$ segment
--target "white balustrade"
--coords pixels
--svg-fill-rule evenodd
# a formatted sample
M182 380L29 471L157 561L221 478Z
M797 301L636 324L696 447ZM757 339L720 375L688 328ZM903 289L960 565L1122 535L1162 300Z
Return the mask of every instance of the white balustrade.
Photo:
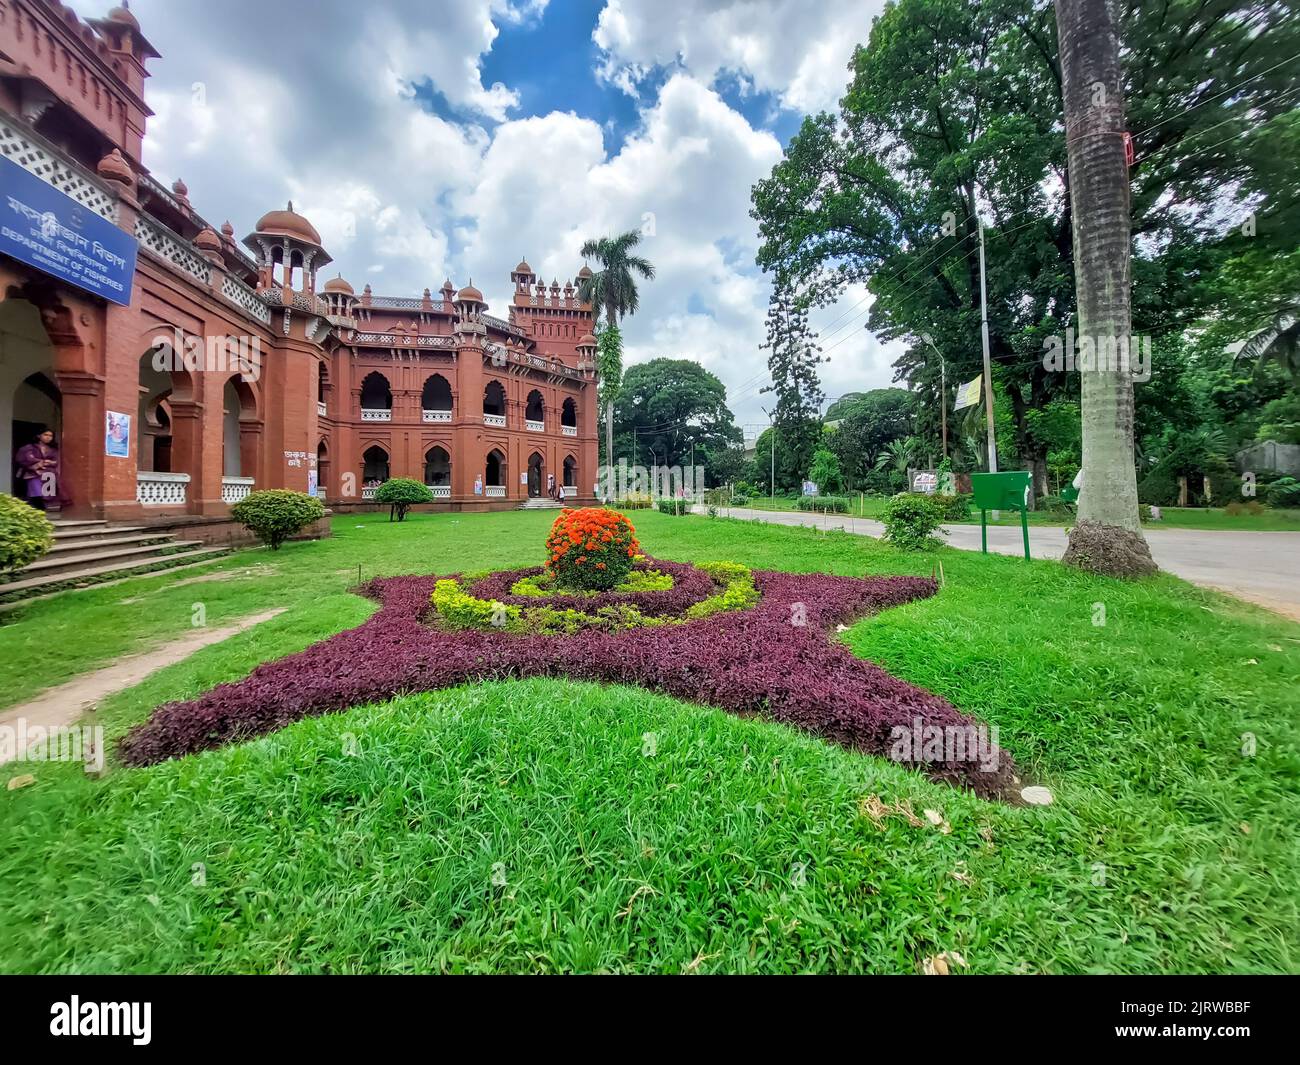
M248 477L222 477L222 501L230 504L234 504L245 498L252 492L254 484L254 478Z
M424 423L439 422L452 422L452 410L428 409L422 410L422 419Z
M572 437L576 437L578 433L576 426L562 425L562 435Z
M525 424L527 431L542 432L545 430L545 425L543 421L526 420Z
M505 486L498 486L488 485L485 490L487 498L505 498Z
M373 409L361 408L361 415L362 421L377 422L386 422L391 421L391 409Z
M429 487L436 501L437 500L449 500L451 496L451 487L448 485L432 485L427 487Z
M485 413L483 417L484 424L489 426L505 428L506 424L506 418L505 414L499 415Z
M363 486L362 491L362 500L373 500L374 497L377 490L377 486Z
M137 471L137 502L146 505L182 505L186 503L187 489L191 479L190 474L146 471Z

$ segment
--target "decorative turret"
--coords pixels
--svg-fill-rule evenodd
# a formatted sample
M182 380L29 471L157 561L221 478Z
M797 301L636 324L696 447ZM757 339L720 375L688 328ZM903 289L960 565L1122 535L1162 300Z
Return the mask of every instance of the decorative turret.
M255 231L244 239L244 244L257 254L259 270L258 289L262 290L280 286L286 289L314 294L316 270L332 261L321 245L319 233L306 218L295 212L291 200L286 209L269 212L258 221ZM301 269L301 288L294 285ZM277 278L276 267L281 270Z
M119 149L114 148L110 153L102 158L97 166L97 172L101 178L111 183L121 191L128 191L133 188L135 181L134 174L130 166L122 155Z
M487 329L480 319L487 306L482 293L473 285L472 279L469 284L456 293L453 304L456 315L454 329L457 333L470 332L485 334Z
M172 191L176 198L187 210L191 208L188 198L188 188L182 179L178 178L172 185Z
M536 275L526 259L522 259L511 273L511 280L515 285L516 292L526 297Z
M352 308L358 299L352 286L339 274L333 278L326 281L322 289L322 294L331 316L347 318L351 316Z
M194 245L210 263L224 268L225 264L221 239L214 230L209 227L205 227L194 238Z

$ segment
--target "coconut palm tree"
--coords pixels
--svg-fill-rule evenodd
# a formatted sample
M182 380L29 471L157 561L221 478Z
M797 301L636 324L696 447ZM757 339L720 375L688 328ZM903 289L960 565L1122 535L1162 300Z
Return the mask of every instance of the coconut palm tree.
M599 269L580 280L578 292L580 299L591 304L593 309L604 314L606 327L600 351L606 421L606 464L613 466L613 412L621 378L621 337L618 330L619 319L635 313L639 307L639 295L636 282L637 275L646 280L655 278L655 268L647 259L632 253L643 237L639 230L630 230L616 236L587 240L579 252L584 258L594 260Z
M1237 354L1236 358L1241 361L1255 361L1260 368L1271 360L1292 377L1293 381L1300 382L1300 298L1288 301L1277 309L1268 325L1248 339Z
M1130 189L1124 139L1125 119L1118 37L1107 0L1058 0L1055 5L1061 61L1078 314L1078 336L1097 342L1118 341L1127 345L1131 336L1130 300L1131 280ZM1065 561L1099 572L1135 574L1155 570L1140 524L1134 455L1134 409L1132 372L1128 365L1103 366L1099 363L1081 371L1082 450L1084 481L1079 503L1079 522L1071 533Z

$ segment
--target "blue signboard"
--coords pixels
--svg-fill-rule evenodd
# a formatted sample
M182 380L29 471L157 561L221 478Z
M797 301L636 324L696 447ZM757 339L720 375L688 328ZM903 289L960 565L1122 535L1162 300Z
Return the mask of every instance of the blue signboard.
M129 305L137 255L137 242L131 235L8 159L0 158L0 251L73 285L124 306Z

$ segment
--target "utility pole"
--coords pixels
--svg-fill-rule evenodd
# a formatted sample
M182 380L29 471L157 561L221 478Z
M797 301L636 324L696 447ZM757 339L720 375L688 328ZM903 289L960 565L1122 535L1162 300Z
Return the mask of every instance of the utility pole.
M942 354L934 343L930 333L922 333L922 338L935 352L939 358L941 366L941 418L942 456L945 461L948 457L948 443L946 414L947 404L946 381L946 364Z
M983 353L983 367L987 429L989 472L994 473L998 472L994 422L993 395L991 375L990 344L987 311L984 232L982 220L977 216L979 239L981 315L981 330Z

